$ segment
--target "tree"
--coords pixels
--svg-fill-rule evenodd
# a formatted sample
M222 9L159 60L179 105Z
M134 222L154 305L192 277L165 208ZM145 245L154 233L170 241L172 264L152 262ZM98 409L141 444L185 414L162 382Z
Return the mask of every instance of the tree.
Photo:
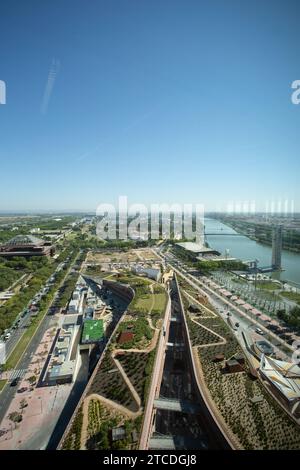
M36 379L37 379L35 375L34 375L32 376L31 376L27 379L30 384L33 385L36 383Z
M18 412L14 411L16 412L11 412L8 416L9 420L13 422L15 425L15 429L17 425L17 423L18 423L22 421L22 415Z
M28 405L27 401L24 399L23 398L20 402L20 407L23 413L23 409L27 407Z

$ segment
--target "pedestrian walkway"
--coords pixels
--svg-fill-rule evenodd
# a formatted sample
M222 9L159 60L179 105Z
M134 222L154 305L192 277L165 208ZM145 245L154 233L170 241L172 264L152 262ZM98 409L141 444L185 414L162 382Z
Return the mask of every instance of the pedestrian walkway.
M13 370L8 372L10 372L7 380L10 382L14 380L15 379L24 377L27 371L27 369L17 369Z

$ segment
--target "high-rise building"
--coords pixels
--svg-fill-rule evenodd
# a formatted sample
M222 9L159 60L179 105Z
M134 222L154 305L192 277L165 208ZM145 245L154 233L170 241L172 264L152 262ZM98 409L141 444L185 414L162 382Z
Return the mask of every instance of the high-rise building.
M283 226L281 225L276 225L278 226L273 226L272 241L272 268L277 270L281 269L281 262L282 242Z

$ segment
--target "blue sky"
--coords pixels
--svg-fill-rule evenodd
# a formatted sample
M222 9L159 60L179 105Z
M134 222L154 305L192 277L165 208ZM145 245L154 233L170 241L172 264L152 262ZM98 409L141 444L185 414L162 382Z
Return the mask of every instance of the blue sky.
M291 83L300 77L300 30L299 25L300 5L298 1L256 0L194 0L43 0L2 0L0 10L0 79L5 81L7 89L7 104L0 106L0 153L1 165L0 210L94 209L99 202L115 202L119 195L127 195L130 202L150 203L165 202L204 203L207 211L225 207L226 202L256 200L258 208L264 207L264 200L295 199L295 209L300 211L299 183L300 107L291 103Z

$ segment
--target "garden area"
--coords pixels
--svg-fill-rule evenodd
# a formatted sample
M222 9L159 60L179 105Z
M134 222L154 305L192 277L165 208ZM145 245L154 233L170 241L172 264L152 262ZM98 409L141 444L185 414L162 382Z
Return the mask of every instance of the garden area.
M281 290L280 295L283 297L287 299L295 302L299 304L300 304L300 293L296 292L282 291Z
M154 299L154 304L151 313L151 315L158 313L161 314L163 313L166 307L167 299L167 295L165 291L160 285L154 287L153 291Z
M148 390L150 384L151 374L154 362L155 356L155 350L153 350L149 353L127 353L123 355L119 354L115 357L120 363L125 372L139 396L141 400L142 405L144 406L146 401Z
M137 438L132 437L139 434L143 415L142 410L146 403L156 351L155 345L150 343L154 335L154 330L151 326L151 319L154 326L161 317L165 309L167 298L167 294L162 286L146 279L135 276L127 271L121 274L114 274L110 276L110 280L129 285L135 290L135 296L129 306L126 316L120 322L110 344L107 349L88 391L87 398L93 394L98 395L111 401L111 406L91 397L89 402L88 437L86 444L87 449L137 449ZM124 437L116 441L111 440L111 432L113 428L122 426L125 430ZM130 420L124 416L129 412L137 413L138 417ZM114 403L128 409L121 412L114 407ZM134 391L130 391L128 379L140 398L140 403ZM128 333L124 342L118 340L123 333ZM127 350L132 348L139 349L141 352L132 352ZM151 345L151 351L142 351ZM115 350L115 358L111 357Z
M197 322L209 328L226 339L226 343L210 346L214 342L214 337L206 334L197 328L187 312L187 318L192 344L196 348L207 388L213 400L229 428L234 433L244 449L300 449L300 428L288 416L280 406L267 391L261 382L251 376L247 363L244 367L244 371L236 373L227 373L225 367L225 359L231 358L236 354L242 354L243 352L236 339L223 319L215 314L202 318L197 316ZM224 355L224 360L217 362L213 359L219 354ZM256 403L250 400L257 396L261 399ZM184 302L186 310L188 303L185 298ZM203 346L207 340L208 347Z
M89 394L95 393L115 402L127 408L133 412L138 412L138 407L129 389L123 379L113 360L110 356L110 352L107 350L103 361L89 389Z
M89 403L88 410L88 437L86 443L87 450L124 449L128 450L137 449L138 440L132 437L135 430L138 437L141 424L140 416L134 420L126 420L123 415L110 409L98 400L91 399ZM112 428L119 428L122 426L124 430L124 435L121 440L113 441L112 438Z
M205 354L210 348L198 350L207 387L215 403L228 426L237 437L244 449L300 449L300 430L296 423L290 420L286 414L268 393L260 382L252 378L248 371L232 374L222 373L223 363L212 362L212 355L221 352L219 348L210 352L213 354ZM254 403L250 400L254 397L262 397L262 401Z
M62 448L64 450L80 450L81 444L81 436L83 420L82 406L81 406L77 413L71 426L71 428L63 443Z
M199 324L191 320L188 315L187 320L187 322L192 346L196 346L207 345L222 342L221 338L204 328Z
M119 326L116 333L114 340L116 348L125 349L129 349L133 348L142 349L146 348L153 337L153 330L150 326L148 320L145 318L138 318L133 321L122 321ZM118 343L118 339L120 334L126 331L130 331L133 335L132 339L123 343Z

